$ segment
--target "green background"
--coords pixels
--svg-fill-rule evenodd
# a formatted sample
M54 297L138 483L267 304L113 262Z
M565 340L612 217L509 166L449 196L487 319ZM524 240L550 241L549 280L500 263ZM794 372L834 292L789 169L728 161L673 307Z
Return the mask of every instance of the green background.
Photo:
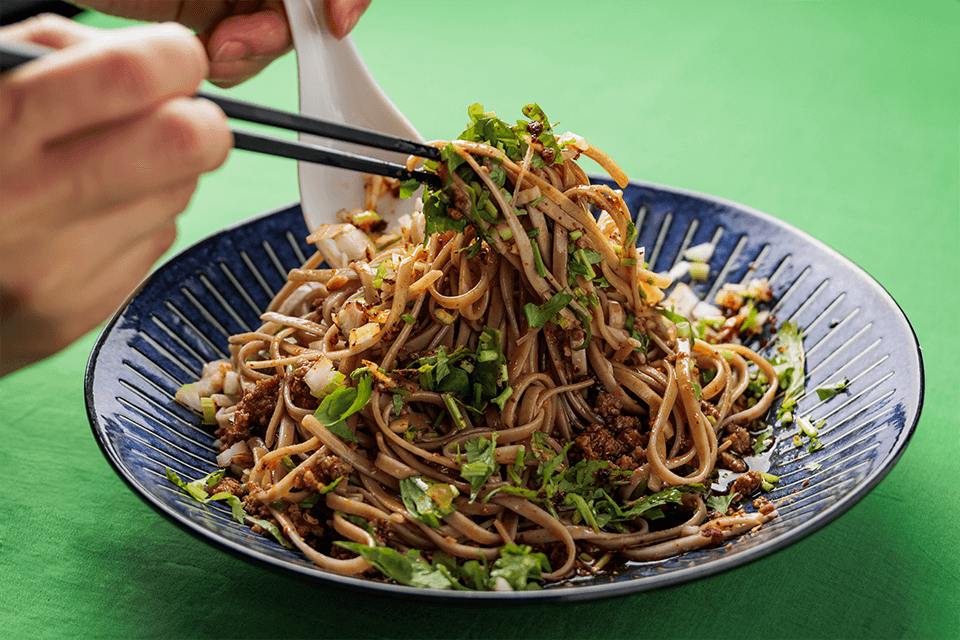
M187 535L143 504L114 474L96 446L85 416L81 381L95 333L51 359L0 381L0 635L7 637L266 637L927 638L960 638L960 502L956 324L960 315L960 123L960 1L919 2L833 1L606 1L550 2L374 0L353 37L382 88L428 139L454 137L465 127L467 105L478 101L510 121L527 102L538 101L550 117L608 152L632 177L723 196L778 216L838 250L881 282L905 310L924 348L926 395L922 419L900 462L868 496L827 528L773 555L731 571L685 585L597 602L472 608L377 598L301 581L246 564ZM295 163L238 152L218 171L204 179L182 220L178 249L221 227L298 199ZM230 94L284 109L297 109L296 59L290 54ZM78 19L97 26L119 26L118 20L87 14Z

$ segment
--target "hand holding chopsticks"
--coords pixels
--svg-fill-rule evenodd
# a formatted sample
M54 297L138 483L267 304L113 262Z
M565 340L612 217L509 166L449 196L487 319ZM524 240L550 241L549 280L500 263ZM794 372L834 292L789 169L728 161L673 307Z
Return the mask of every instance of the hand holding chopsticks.
M338 140L375 148L432 159L439 159L439 150L429 145L357 127L335 123L266 107L216 94L198 92L196 96L216 103L229 118ZM405 180L413 179L423 183L438 184L439 178L434 174L422 171L410 171L404 165L308 143L296 142L231 127L234 137L234 147L239 149ZM30 43L0 41L0 71L5 71L47 54L53 50Z

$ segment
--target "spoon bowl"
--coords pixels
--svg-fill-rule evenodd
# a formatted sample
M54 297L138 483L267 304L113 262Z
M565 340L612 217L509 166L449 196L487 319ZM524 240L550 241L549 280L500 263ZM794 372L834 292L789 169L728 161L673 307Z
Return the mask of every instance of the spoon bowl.
M325 14L310 0L285 0L285 6L297 56L300 110L302 114L344 124L349 124L422 142L423 137L380 88L362 59L350 36L338 41L329 31ZM303 214L311 231L321 224L335 222L337 211L364 206L364 190L362 176L355 172L300 161L297 167ZM406 158L396 153L300 134L300 140L370 157L402 163ZM378 214L387 219L413 211L414 199L400 200L387 195L378 202Z

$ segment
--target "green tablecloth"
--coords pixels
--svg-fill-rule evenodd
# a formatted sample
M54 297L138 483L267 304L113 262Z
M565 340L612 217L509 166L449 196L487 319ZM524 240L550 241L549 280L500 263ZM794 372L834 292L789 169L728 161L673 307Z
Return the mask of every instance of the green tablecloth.
M921 421L901 461L869 496L825 529L769 557L732 571L681 586L603 601L575 604L465 608L377 598L304 582L245 563L192 538L145 506L113 473L90 434L82 396L83 371L95 337L91 335L58 356L0 381L0 487L0 637L294 637L901 638L960 638L958 387L948 379L960 359L954 332L960 313L960 230L958 140L960 93L960 2L796 1L449 2L376 0L355 30L355 40L381 86L428 139L455 137L466 124L466 107L476 100L512 120L526 102L538 101L551 117L608 152L633 177L719 195L776 215L840 251L880 281L902 306L925 347L926 399ZM298 199L294 163L237 152L221 170L204 179L180 226L179 249L220 227ZM297 108L295 59L291 54L231 94L286 109ZM88 14L79 19L98 26L116 26L118 21Z

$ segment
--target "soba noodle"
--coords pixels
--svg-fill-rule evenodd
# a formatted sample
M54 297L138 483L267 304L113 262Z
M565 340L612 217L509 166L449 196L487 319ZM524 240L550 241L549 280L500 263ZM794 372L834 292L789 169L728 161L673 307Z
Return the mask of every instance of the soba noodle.
M765 359L739 342L744 315L712 308L713 318L697 322L664 297L672 279L647 269L630 213L619 190L591 182L575 162L582 155L597 161L621 187L627 178L612 160L577 135L556 136L536 104L523 109L529 120L512 127L474 105L469 129L458 140L432 142L443 152L443 161L425 163L447 186L424 194L422 211L385 226L371 210L378 190L399 185L375 179L367 208L341 214L342 223L321 226L308 239L319 247L272 301L256 330L230 337L231 360L208 364L201 381L178 396L217 422L221 465L234 473L208 492L241 496L245 511L260 524L272 523L320 568L342 574L390 575L380 550L441 569L449 581L472 586L458 567L495 566L499 558L535 558L525 580L556 581L628 562L660 559L737 537L777 515L761 497L752 511L717 506L710 493L719 463L739 472L778 390L777 373ZM502 577L471 583L482 588L519 588ZM763 296L761 282L753 293L739 289L740 299ZM748 482L739 484L741 500L756 486Z

